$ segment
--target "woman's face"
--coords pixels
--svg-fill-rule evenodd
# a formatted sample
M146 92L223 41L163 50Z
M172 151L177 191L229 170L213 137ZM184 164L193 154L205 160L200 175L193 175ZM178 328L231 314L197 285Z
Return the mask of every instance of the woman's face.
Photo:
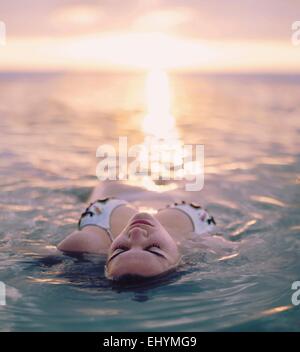
M157 219L147 213L138 213L131 218L124 229L113 242L109 250L106 266L106 273L108 278L117 279L125 275L138 275L146 277L156 276L165 272L176 266L180 258L180 256L177 245L170 235Z

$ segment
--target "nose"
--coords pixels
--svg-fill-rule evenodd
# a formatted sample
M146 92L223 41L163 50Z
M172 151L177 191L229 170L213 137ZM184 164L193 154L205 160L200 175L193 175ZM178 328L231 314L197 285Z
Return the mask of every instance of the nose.
M149 235L145 229L139 227L135 227L130 230L129 230L127 235L128 237L128 238L132 244L142 244L149 236Z

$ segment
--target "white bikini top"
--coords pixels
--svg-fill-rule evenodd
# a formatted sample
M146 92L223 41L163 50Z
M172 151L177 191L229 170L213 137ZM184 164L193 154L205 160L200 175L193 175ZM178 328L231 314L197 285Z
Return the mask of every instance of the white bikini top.
M207 211L200 206L199 204L195 203L189 203L187 204L184 200L180 203L173 203L172 205L168 205L167 208L174 208L179 210L185 213L189 217L193 224L194 232L201 235L207 233L215 232L216 228L216 223L213 216L209 215Z
M100 199L90 204L82 214L79 220L78 225L79 231L86 226L96 226L104 229L107 233L111 241L113 242L113 238L110 221L113 210L120 206L126 205L132 206L127 201L111 197L108 198ZM175 208L185 213L192 221L195 233L200 234L209 233L214 232L216 223L213 217L208 214L208 212L196 203L191 203L187 204L184 200L180 203L173 203L172 205L168 205L167 208Z
M79 231L86 226L95 226L99 227L103 229L107 232L109 237L112 242L113 238L111 230L111 226L110 221L113 210L120 206L125 205L130 205L127 201L110 197L108 198L100 199L90 204L88 208L82 213L78 223Z

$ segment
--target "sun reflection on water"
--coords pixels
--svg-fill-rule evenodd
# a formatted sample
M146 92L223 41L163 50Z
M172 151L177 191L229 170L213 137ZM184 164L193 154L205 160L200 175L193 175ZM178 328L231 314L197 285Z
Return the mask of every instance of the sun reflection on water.
M169 81L167 73L164 70L150 70L146 79L146 96L147 114L144 119L142 128L145 135L151 135L156 138L162 138L167 139L174 138L178 138L178 133L174 116L171 113L171 98Z
M145 136L143 144L138 156L138 160L141 166L141 170L145 170L143 177L134 177L133 181L138 183L148 190L159 192L164 192L178 188L176 182L169 182L177 177L182 175L182 164L184 156L183 143L179 136L176 124L176 120L171 111L171 97L169 79L166 72L160 69L156 69L148 72L145 83L145 93L147 112L142 122L142 130Z

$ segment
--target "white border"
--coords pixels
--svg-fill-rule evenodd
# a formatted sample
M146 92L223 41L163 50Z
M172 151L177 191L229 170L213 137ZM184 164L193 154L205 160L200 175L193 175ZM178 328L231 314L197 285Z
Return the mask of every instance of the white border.
M4 22L2 21L0 21L0 46L2 46L6 45L6 26Z

